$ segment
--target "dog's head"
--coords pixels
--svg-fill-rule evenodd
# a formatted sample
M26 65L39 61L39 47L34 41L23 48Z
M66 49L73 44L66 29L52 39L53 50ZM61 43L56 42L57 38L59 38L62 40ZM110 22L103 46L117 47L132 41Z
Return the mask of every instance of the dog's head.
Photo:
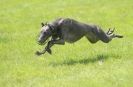
M52 28L50 24L47 23L43 24L45 23L41 23L42 27L41 28L40 34L38 39L38 43L41 45L43 45L50 36L52 36Z

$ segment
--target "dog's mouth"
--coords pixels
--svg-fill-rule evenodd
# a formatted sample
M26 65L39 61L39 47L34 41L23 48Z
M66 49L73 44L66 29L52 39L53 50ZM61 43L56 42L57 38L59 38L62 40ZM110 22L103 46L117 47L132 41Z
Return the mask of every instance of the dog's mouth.
M44 45L48 42L38 42L39 45Z
M48 43L49 39L45 40L47 41L38 41L38 44L41 45L46 45L44 44Z

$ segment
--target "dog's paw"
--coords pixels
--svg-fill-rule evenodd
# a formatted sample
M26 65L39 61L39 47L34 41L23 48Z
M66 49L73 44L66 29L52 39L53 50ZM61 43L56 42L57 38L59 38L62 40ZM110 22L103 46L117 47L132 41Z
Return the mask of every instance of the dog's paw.
M38 56L40 56L42 54L38 51L37 51L34 53Z
M53 54L52 53L51 49L47 49L47 51L49 54Z

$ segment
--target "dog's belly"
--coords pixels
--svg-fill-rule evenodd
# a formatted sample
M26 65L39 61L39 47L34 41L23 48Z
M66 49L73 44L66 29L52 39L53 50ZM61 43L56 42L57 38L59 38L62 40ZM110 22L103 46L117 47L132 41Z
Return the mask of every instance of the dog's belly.
M64 40L69 43L73 43L79 40L84 36L82 35L78 35L72 34L68 34L64 36Z

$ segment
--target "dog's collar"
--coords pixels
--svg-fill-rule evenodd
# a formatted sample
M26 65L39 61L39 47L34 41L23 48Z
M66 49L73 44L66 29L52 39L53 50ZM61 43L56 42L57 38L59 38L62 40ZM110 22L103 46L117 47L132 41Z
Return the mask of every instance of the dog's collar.
M56 34L56 27L53 25L46 22L44 25L42 22L42 28L44 26L48 26L50 31L51 31L52 36L53 35Z
M47 25L52 33L53 34L55 34L56 29L55 26L54 26L51 24L47 24Z
M46 25L50 28L50 29L52 33L55 29L55 27L53 25L49 24Z

